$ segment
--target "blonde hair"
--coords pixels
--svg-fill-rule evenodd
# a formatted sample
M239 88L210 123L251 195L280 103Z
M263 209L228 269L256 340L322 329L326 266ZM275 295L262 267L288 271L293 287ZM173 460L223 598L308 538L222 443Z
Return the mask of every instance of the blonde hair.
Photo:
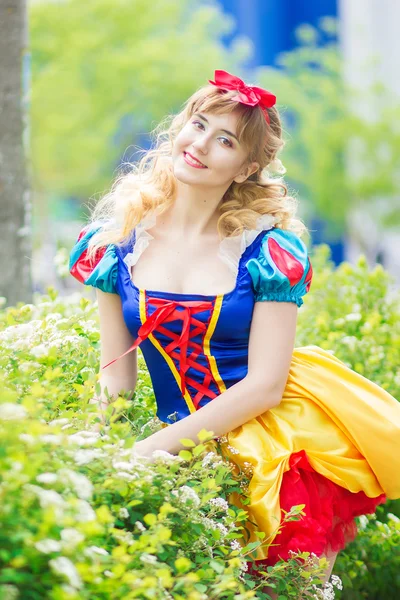
M111 189L94 207L90 221L105 221L105 226L91 238L88 251L89 258L93 258L98 249L110 243L116 244L126 242L139 222L149 213L161 214L175 201L176 185L172 165L172 149L175 138L195 112L208 112L219 115L238 111L237 135L248 154L246 165L254 161L261 166L242 183L233 182L225 193L218 207L220 214L217 225L220 238L238 235L245 229L255 229L258 217L266 214L275 216L277 221L275 226L282 229L289 229L300 235L308 231L303 222L295 216L298 200L288 195L288 190L281 177L272 178L267 169L284 145L280 116L275 106L267 109L271 124L266 123L263 109L259 106L248 106L234 100L235 90L224 92L212 85L205 85L198 90L184 103L183 108L178 114L165 117L151 134L155 141L155 146L145 152L138 164L130 164L131 171L118 175Z

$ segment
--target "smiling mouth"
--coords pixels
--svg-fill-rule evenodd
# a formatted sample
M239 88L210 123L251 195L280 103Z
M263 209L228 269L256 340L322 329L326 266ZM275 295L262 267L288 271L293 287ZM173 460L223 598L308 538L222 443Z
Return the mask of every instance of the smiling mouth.
M184 151L183 154L185 161L186 162L191 166L198 168L204 168L202 169L208 168L208 167L196 159L194 158L188 153Z

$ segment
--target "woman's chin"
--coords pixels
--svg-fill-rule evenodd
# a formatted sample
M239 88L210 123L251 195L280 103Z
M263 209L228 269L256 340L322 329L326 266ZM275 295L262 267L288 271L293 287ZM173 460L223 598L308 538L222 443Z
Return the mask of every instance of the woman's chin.
M179 165L175 165L173 169L173 173L175 177L179 182L190 185L201 184L201 179L200 175L196 172L191 173L186 168Z

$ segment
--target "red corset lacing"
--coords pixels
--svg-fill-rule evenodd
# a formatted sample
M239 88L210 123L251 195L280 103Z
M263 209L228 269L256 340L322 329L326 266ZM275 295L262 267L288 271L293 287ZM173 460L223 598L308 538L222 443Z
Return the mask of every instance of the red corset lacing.
M213 309L213 301L174 301L151 297L147 301L156 306L156 310L146 319L139 329L137 338L128 350L101 368L106 368L136 348L155 330L173 339L163 350L171 357L179 360L179 369L181 381L181 391L184 395L188 384L199 391L193 400L196 410L202 397L214 398L218 395L208 388L213 378L210 369L196 362L197 357L204 352L201 345L189 339L206 331L207 325L194 317L196 313ZM180 318L183 322L181 335L179 336L164 328L163 324ZM204 380L202 384L186 376L186 372L191 366L204 374ZM192 351L188 357L188 346ZM179 311L178 307L183 307ZM175 351L179 348L180 352Z

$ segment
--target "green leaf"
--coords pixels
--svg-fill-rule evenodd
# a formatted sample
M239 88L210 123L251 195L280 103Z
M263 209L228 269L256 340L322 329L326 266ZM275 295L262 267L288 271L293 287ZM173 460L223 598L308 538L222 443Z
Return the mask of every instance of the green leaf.
M191 461L193 457L191 452L187 450L182 450L179 452L179 456L183 459L187 461Z
M186 447L191 448L196 446L195 442L193 440L189 439L180 439L179 442Z
M224 566L220 563L214 560L210 560L209 564L217 573L221 574L224 570Z
M196 457L200 455L206 449L205 445L201 444L197 446L193 449L193 455Z
M156 515L152 513L147 513L143 518L143 519L147 525L152 526L157 522L157 518Z

